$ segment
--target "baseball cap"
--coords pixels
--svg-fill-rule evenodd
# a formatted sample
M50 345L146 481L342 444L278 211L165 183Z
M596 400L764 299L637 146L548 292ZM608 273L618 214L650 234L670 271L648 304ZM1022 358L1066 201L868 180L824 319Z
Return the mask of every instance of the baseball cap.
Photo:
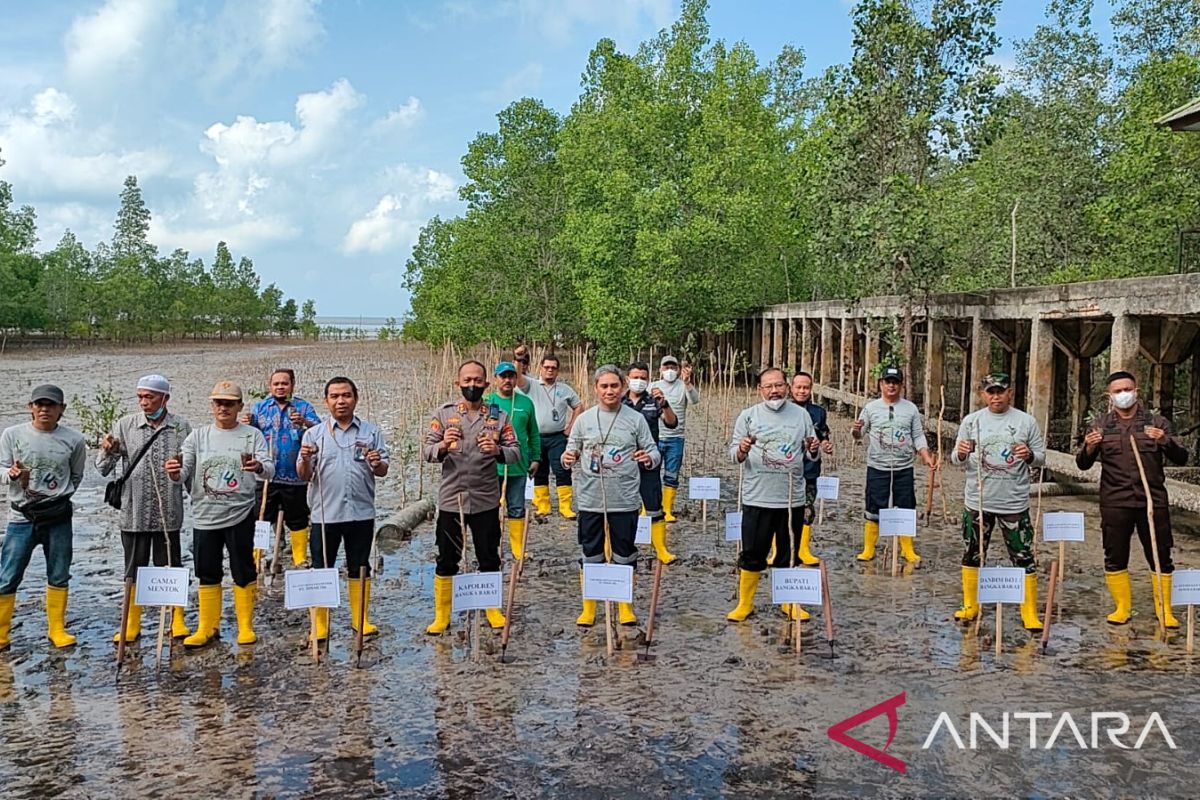
M241 386L231 381L221 381L216 384L210 394L210 399L217 399L242 401L243 397Z
M138 380L136 390L144 390L166 395L170 395L170 385L167 378L158 374L153 374L142 377Z
M986 375L981 382L981 388L985 390L994 387L998 387L1003 389L1007 389L1011 386L1010 376L1002 372L993 372Z
M52 402L59 405L64 405L65 401L64 394L60 388L51 384L43 384L34 388L31 393L29 402L33 403L40 400Z
M890 366L883 369L880 375L880 380L895 380L903 382L904 378L902 370L898 367L894 366Z
M494 370L495 376L500 376L507 372L518 373L513 363L509 361L502 361L497 364Z
M679 361L675 356L671 355L664 355L660 361L660 367L665 366L669 364L679 365Z

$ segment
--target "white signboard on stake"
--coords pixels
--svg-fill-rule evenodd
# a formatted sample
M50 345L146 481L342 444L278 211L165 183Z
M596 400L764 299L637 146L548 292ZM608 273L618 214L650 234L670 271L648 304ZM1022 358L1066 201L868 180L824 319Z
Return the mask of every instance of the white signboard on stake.
M1173 575L1171 598L1172 605L1183 606L1200 605L1200 569L1176 569Z
M917 528L917 517L915 509L888 508L879 510L879 534L883 537L908 536L915 536Z
M651 528L652 522L649 516L639 516L638 518L635 540L635 544L640 545L651 545Z
M323 569L289 570L284 573L285 581L285 608L289 610L312 608L338 608L340 603L339 574L338 568L321 568Z
M135 604L146 607L163 606L187 607L189 590L190 574L188 568L156 567L145 566L137 569L135 588Z
M822 604L822 589L819 569L798 567L794 568L771 568L772 603L777 604L794 603L813 606Z
M1085 533L1084 513L1080 512L1047 512L1042 516L1043 541L1047 542L1058 541L1068 541L1083 542Z
M527 501L532 501L534 498L534 482L532 478L527 478L525 483L524 498Z
M978 572L978 601L981 605L996 604L1020 604L1024 599L1024 590L1026 574L1024 569L1011 567L998 567L994 568L981 568Z
M834 476L819 476L816 480L816 499L834 501L838 500L840 481L838 477Z
M501 572L475 572L463 573L453 576L452 612L456 613L461 611L480 610L503 607L503 577Z
M726 512L725 537L725 541L730 542L736 542L741 541L742 531L743 512L740 511Z
M265 551L272 549L274 539L271 525L268 521L260 520L255 522L254 539L253 548Z
M626 565L595 563L584 563L583 568L583 598L589 600L631 603L633 598L633 580L634 570L631 565Z
M717 477L689 477L689 499L694 500L720 500L720 479Z

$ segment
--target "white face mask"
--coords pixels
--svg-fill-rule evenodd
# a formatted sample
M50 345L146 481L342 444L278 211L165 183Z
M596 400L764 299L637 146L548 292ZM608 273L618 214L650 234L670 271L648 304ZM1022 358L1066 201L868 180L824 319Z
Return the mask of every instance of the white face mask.
M678 371L673 369L667 369L662 371L662 376L665 381L669 383L675 382L678 376Z
M776 398L764 400L767 407L774 411L780 410L787 402L787 398Z
M1111 397L1113 404L1116 408L1123 410L1129 409L1135 405L1137 401L1137 394L1136 389L1114 393Z
M629 385L630 391L636 394L641 394L645 392L648 386L648 381L644 379L629 379Z

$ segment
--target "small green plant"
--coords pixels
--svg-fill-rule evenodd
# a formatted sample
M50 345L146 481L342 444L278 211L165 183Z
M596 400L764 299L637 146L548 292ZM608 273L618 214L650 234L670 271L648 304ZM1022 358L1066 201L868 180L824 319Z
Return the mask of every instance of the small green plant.
M264 398L270 393L266 388L258 387L251 387L247 389L248 397L256 401Z
M104 389L98 389L94 391L92 400L89 402L76 395L71 398L71 408L79 418L81 430L92 447L98 446L101 438L110 431L117 420L126 413L124 403L110 385Z

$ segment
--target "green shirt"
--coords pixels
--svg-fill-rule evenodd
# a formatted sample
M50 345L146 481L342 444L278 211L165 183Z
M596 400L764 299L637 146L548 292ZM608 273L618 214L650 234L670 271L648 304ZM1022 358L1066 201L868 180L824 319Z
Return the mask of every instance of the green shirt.
M482 399L485 405L496 404L507 415L517 438L521 453L520 460L509 464L497 462L497 475L517 476L526 474L532 461L540 454L540 436L533 401L523 393L514 390L512 398L504 398L497 392L491 392Z

